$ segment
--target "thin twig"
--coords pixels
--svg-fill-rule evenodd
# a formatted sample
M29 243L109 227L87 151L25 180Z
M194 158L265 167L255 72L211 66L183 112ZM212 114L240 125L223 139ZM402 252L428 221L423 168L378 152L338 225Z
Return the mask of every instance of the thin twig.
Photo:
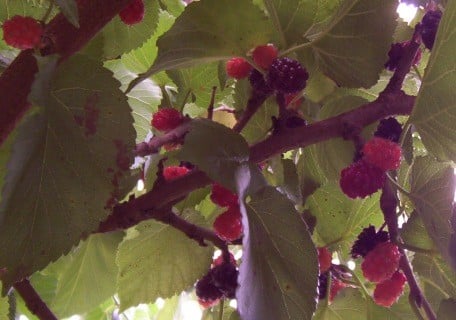
M227 244L221 239L212 231L192 223L191 223L170 210L169 210L163 214L156 214L153 218L171 226L182 232L202 246L206 246L205 241L209 241L219 248L223 251L227 251Z
M27 278L23 280L15 283L14 287L23 299L28 309L41 320L57 320L57 318L48 307L35 290Z
M212 89L211 99L208 108L208 113L207 118L212 120L213 116L214 107L216 91L217 87L215 85Z
M160 136L155 136L151 138L148 142L142 142L136 145L135 152L135 156L146 156L154 153L158 153L163 145L170 143L178 142L182 140L187 132L189 131L190 127L190 121L186 120L184 123L172 130Z

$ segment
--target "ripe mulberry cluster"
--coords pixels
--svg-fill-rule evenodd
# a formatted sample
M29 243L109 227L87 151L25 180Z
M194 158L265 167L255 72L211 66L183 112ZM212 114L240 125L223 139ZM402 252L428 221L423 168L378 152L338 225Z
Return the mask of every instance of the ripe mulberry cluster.
M267 76L267 81L269 86L280 93L287 94L295 93L305 88L307 80L309 76L307 72L298 61L290 58L285 57L283 58L278 58L273 61L269 69Z
M343 192L349 197L354 199L358 197L363 198L374 193L383 187L386 177L386 175L384 171L370 164L362 159L360 159L341 171L340 186Z
M235 261L231 260L228 262L222 260L222 263L218 263L214 262L213 266L204 277L197 281L195 285L195 289L200 305L206 308L217 304L220 299L224 298L235 299L235 292L238 285L237 280L239 274Z
M427 12L424 16L421 22L422 30L421 34L422 40L426 48L432 50L439 25L443 13L439 10L433 10Z
M398 270L401 254L396 244L390 242L388 233L384 231L380 231L376 232L374 226L370 226L362 231L358 237L357 241L353 245L351 253L353 258L363 257L361 268L364 276L367 280L376 284L373 295L374 301L379 305L389 307L400 297L403 292L406 280L405 276Z
M354 243L351 250L351 256L355 259L359 257L364 257L371 251L379 244L385 242L389 241L389 236L388 232L384 231L380 231L376 232L375 227L371 225L368 227L363 229L361 233L358 235L357 239Z
M385 68L391 71L394 71L397 67L405 52L409 43L409 41L404 41L406 42L393 43L388 53L389 60L385 63ZM416 65L420 62L421 58L421 50L418 50L416 54L412 63L412 65Z
M225 241L231 242L240 238L243 232L242 219L242 214L241 214L237 195L219 184L215 183L212 187L210 198L212 202L221 207L226 207L227 209L216 218L213 224L214 230L218 237Z
M353 163L349 166L341 171L340 186L343 192L349 197L353 199L359 197L363 198L372 194L383 187L386 177L386 171L396 169L399 167L401 159L401 147L396 143L391 140L375 137L364 144L362 151L362 158Z
M381 138L387 139L396 143L398 143L400 139L400 137L402 133L402 127L400 123L393 117L383 119L380 121L376 131L374 134L374 136Z

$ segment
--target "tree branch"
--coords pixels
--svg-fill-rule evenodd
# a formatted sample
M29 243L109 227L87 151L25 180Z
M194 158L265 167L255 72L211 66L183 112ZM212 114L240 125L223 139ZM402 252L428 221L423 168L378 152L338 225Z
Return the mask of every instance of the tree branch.
M57 320L57 318L48 307L35 290L27 278L23 280L15 283L14 287L23 299L28 309L41 320Z
M419 286L405 251L399 244L398 247L401 254L400 263L400 267L407 279L410 289L410 298L419 308L423 308L429 320L437 320L436 315ZM382 191L380 202L380 206L384 215L385 221L387 225L391 240L397 244L401 243L396 212L397 205L398 203L396 195L389 181L387 181Z
M43 38L44 40L44 46L41 50L41 54L44 56L52 54L57 54L61 56L61 61L66 59L81 49L90 40L114 17L132 0L78 0L79 20L80 28L75 27L60 13L46 25ZM26 101L35 75L38 69L32 50L25 50L19 54L16 58L0 76L0 120L0 145L5 141L9 134L16 126L31 105Z
M253 116L258 110L262 105L264 102L268 97L268 95L258 94L253 91L252 90L251 96L248 101L247 106L245 110L233 128L233 131L237 132L241 132Z
M159 152L162 146L168 143L176 142L183 139L183 138L190 128L190 121L185 121L183 124L168 132L160 136L155 136L151 138L148 142L142 142L136 145L135 154L137 156L144 156Z
M250 160L257 163L263 161L275 154L282 153L295 148L306 146L338 137L343 137L347 131L347 127L358 126L362 128L386 117L397 115L406 115L410 114L413 108L415 97L407 95L401 91L393 93L384 93L380 94L379 98L358 108L331 118L314 123L309 125L283 130L252 146L250 150L251 151Z
M206 246L205 239L213 243L213 244L224 252L228 250L227 248L227 244L221 239L212 231L208 229L199 226L191 223L174 213L169 209L166 214L162 215L158 215L155 219L169 225L186 234L189 238L194 240L203 246Z

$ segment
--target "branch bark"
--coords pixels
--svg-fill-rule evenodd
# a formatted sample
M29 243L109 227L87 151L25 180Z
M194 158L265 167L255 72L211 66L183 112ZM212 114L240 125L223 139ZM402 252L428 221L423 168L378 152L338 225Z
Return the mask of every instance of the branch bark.
M45 320L56 320L58 319L52 312L41 298L27 279L22 280L22 281L15 283L14 287L19 294L20 294L29 310L40 319Z
M425 297L418 283L409 260L405 251L399 244L398 246L401 254L400 263L400 267L407 279L410 289L410 299L419 308L423 308L429 320L437 320L437 317L430 304ZM385 221L387 225L391 240L398 244L401 242L398 225L396 210L398 204L396 195L388 180L382 190L382 195L380 201L380 206L384 215Z

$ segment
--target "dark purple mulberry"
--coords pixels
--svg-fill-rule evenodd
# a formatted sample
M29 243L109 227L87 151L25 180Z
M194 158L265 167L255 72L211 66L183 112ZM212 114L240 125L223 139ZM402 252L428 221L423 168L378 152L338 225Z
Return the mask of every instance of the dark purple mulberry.
M330 273L329 272L325 272L325 273L320 274L318 278L318 295L320 300L325 298L327 294L328 278Z
M195 288L197 297L203 301L214 301L219 299L223 296L223 292L215 285L213 279L211 271L202 278L196 283Z
M267 83L262 73L255 69L253 69L250 74L249 77L249 81L251 85L254 94L258 96L268 96L272 94L273 90Z
M237 281L238 275L238 271L235 265L231 263L223 263L223 264L216 266L210 270L212 276L213 282L215 285L226 297L231 299L235 297L235 292L238 285Z
M402 127L400 123L393 117L392 117L385 119L381 120L374 135L374 136L390 140L394 142L398 143L402 132Z
M283 58L278 58L274 60L269 69L267 77L267 81L270 87L278 91L279 93L288 94L297 92L305 88L307 80L309 76L307 72L298 61L285 57Z
M434 43L439 24L443 13L439 10L433 11L428 11L424 16L421 23L422 28L421 37L422 35L422 40L425 46L430 50L433 48Z
M397 67L404 54L409 43L409 41L404 41L406 42L402 42L394 43L392 44L388 53L389 58L387 62L386 62L384 66L390 71L394 71ZM412 65L416 65L420 62L421 58L421 51L419 48L412 63Z
M359 234L357 239L354 243L351 250L351 256L354 258L360 257L364 257L373 249L380 243L387 242L389 239L389 235L387 231L382 231L376 232L375 227L371 225L368 227L363 229L361 233Z

